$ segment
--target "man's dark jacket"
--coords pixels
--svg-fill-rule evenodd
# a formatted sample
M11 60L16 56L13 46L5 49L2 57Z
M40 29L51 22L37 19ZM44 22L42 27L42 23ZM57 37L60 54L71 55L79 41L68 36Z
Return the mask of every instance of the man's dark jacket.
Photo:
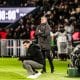
M40 48L39 45L35 44L31 44L28 49L26 53L26 56L18 58L20 59L18 60L23 60L21 61L26 60L32 60L37 62L41 64L44 64L44 61L42 53Z

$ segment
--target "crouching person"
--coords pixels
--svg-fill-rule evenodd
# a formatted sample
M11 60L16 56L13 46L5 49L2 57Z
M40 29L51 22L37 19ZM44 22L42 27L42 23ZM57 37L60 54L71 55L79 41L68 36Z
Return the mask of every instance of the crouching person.
M27 49L26 56L25 60L23 60L23 67L28 71L29 75L27 78L37 78L42 74L35 69L42 69L44 64L43 56L42 55L40 47L36 44L33 43L29 40L27 40L23 42L24 49L25 47Z
M73 67L77 67L78 69L79 74L80 72L80 44L78 44L74 49L72 53L71 52L71 57L72 65Z

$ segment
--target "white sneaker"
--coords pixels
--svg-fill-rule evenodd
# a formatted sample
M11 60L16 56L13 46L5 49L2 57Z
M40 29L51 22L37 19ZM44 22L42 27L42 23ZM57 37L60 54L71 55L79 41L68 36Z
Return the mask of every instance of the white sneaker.
M40 76L41 75L40 71L39 73L36 73L35 76Z
M26 78L31 78L32 79L37 78L33 75L31 75Z
M37 72L34 76L36 77L34 78L38 78L41 74L40 71L38 74Z
M41 74L42 73L36 73L35 75L31 75L26 78L29 78L34 79L39 77Z

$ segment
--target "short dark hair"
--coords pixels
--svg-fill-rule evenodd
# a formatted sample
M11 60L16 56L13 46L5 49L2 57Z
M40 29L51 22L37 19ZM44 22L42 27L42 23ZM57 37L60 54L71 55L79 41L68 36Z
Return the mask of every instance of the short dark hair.
M24 43L22 44L28 43L26 44L30 43L30 40L26 40L22 42Z

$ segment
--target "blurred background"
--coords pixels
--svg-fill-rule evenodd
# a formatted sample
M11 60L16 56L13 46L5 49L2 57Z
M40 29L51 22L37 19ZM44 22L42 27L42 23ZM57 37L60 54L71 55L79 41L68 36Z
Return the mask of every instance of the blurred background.
M40 19L42 16L46 16L48 20L48 22L52 30L51 30L53 34L54 34L60 30L62 27L67 33L67 35L70 34L68 37L71 37L69 41L68 47L69 49L68 53L70 54L72 50L76 45L80 43L80 0L0 0L0 56L15 57L25 55L22 45L23 40L27 39L34 40L36 39L35 32L35 31L37 27L40 23ZM53 42L54 40L55 45L52 46L56 49L54 49L55 56L56 56L58 52L57 51L58 46L57 45L56 37L55 36Z

